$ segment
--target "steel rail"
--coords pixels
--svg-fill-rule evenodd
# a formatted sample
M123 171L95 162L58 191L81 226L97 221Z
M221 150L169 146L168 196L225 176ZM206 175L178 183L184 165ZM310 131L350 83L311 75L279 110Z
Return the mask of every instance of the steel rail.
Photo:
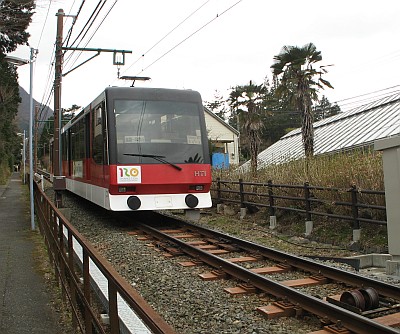
M302 257L297 256L241 239L212 230L172 217L167 217L168 219L172 219L180 224L184 224L190 228L210 237L219 239L252 253L261 255L268 259L280 262L311 273L320 274L332 280L341 282L350 285L360 287L362 286L374 288L380 294L400 301L400 287L396 286L367 277L361 276L357 274L333 267ZM165 218L167 216L159 215Z
M298 305L305 310L322 318L327 318L334 323L340 321L343 326L352 331L358 334L365 334L376 333L385 334L387 333L396 334L400 333L395 329L378 323L372 320L309 295L304 294L297 290L250 271L234 263L225 260L219 257L188 244L144 223L139 223L137 226L144 231L160 240L167 240L179 246L182 251L191 256L244 282L249 283L260 290L289 301L295 305Z

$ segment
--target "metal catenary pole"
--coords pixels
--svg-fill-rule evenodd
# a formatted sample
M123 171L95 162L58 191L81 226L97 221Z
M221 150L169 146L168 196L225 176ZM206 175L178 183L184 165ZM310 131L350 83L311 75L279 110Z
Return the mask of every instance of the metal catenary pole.
M33 162L34 164L33 157L33 63L38 52L38 49L31 48L30 51L30 106L29 129L29 160L30 170L29 174L30 188L30 202L31 224L31 229L35 231L34 210L33 187Z

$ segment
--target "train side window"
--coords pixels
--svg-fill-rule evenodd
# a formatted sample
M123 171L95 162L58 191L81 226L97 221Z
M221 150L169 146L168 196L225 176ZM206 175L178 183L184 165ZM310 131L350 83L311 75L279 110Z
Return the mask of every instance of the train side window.
M85 143L85 132L84 121L85 120L81 119L71 127L71 138L73 150L72 151L72 160L76 161L79 160L83 160L86 156L85 152L86 148Z
M101 104L95 108L92 126L93 139L92 144L93 159L95 163L100 164L104 164L104 154L103 145L104 141L103 134L103 111L102 104Z

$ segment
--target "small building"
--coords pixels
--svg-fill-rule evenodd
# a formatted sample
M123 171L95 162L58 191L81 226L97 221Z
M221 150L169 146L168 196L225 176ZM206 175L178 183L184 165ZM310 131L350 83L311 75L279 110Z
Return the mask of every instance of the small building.
M204 106L206 127L208 134L208 138L212 146L212 166L216 168L227 168L231 165L239 165L239 131L238 131L208 109Z

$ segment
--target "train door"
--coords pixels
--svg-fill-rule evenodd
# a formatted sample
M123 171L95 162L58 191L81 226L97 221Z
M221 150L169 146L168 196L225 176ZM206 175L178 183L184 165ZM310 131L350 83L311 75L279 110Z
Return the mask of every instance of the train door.
M87 113L85 117L84 118L84 122L85 132L84 130L85 136L85 175L87 180L91 180L91 163L90 158L91 154L90 151L91 147L90 143L91 139L90 122L90 113Z
M92 138L91 143L91 158L92 174L91 176L95 184L103 185L104 184L106 172L105 167L107 159L107 153L106 144L107 142L105 130L105 119L104 102L101 102L99 105L95 106L92 111L91 128L92 126L91 133Z
M70 136L70 130L68 129L62 133L62 142L61 140L62 146L62 166L63 170L62 171L63 175L67 176L71 176L71 157Z

